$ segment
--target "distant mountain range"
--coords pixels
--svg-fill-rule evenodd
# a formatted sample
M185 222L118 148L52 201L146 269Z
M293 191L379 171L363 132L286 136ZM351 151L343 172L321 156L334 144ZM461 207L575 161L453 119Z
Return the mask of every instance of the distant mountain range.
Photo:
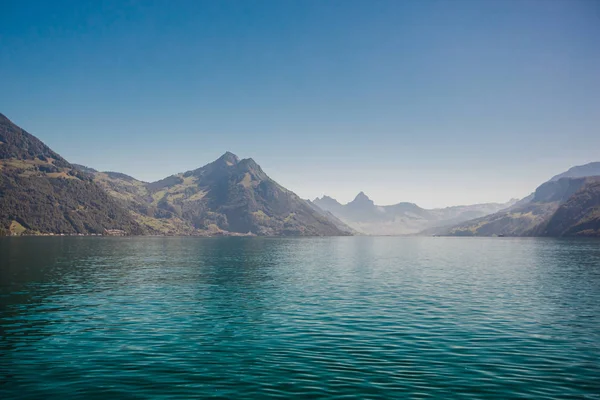
M505 210L482 217L439 229L433 229L426 232L430 234L463 236L600 236L600 162L596 162L574 167L552 178L538 187L534 193Z
M118 172L101 172L86 166L71 164L35 137L21 129L0 113L0 235L42 234L165 235L219 235L314 236L364 234L402 235L419 233L441 235L537 235L560 236L577 235L600 236L600 177L600 162L572 168L540 186L528 197L503 203L491 203L432 209L424 209L412 203L400 203L389 206L378 206L361 191L352 202L344 205L327 196L310 201L304 200L271 179L253 159L241 159L229 152L205 166L148 183Z
M434 227L446 226L490 214L509 207L517 201L514 199L506 203L490 203L450 207L435 209L424 209L413 203L405 202L387 206L378 206L361 191L352 202L342 205L336 200L328 196L314 199L313 203L321 208L330 212L358 232L370 235L403 235L416 234L426 229Z

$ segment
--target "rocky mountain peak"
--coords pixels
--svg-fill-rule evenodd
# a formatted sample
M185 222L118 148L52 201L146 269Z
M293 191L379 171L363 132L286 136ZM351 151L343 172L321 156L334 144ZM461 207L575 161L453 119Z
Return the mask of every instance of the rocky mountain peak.
M365 193L361 191L350 204L361 205L365 205L372 206L375 204L374 203Z
M236 165L238 164L240 160L238 156L228 151L227 151L218 159L215 161L224 163L230 166L232 165Z

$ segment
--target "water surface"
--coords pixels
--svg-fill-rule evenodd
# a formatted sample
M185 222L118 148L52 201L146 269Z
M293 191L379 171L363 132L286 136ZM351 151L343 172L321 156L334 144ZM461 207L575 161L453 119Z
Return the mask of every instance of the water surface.
M0 238L0 398L209 398L522 398L600 398L600 240L485 238L404 238L382 237L302 238L45 238Z

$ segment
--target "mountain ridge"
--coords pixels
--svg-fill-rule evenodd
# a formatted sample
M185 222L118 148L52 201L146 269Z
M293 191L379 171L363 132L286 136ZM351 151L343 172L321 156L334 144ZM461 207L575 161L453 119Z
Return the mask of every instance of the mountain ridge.
M350 227L359 232L372 235L407 235L416 234L430 228L448 225L491 213L510 206L516 200L512 199L506 203L489 203L461 206L452 206L434 209L424 209L414 203L404 202L383 206L377 205L362 191L351 201L343 205L333 198L325 195L321 198L316 198L313 203L325 210L330 212Z
M573 167L563 173L556 175L537 187L533 193L505 210L485 216L435 230L429 230L424 233L440 235L461 236L600 236L600 175L587 176L586 173L600 174L600 162Z
M4 114L0 114L0 234L109 234L222 235L306 236L345 235L358 233L396 235L426 233L461 235L533 235L550 236L581 235L600 236L600 182L600 178L588 174L600 175L600 161L573 167L543 183L530 195L520 200L512 199L506 203L488 203L432 209L424 209L413 203L405 202L384 206L377 205L362 191L350 202L342 204L328 195L310 201L304 200L269 177L253 158L242 159L228 150L215 160L199 168L171 175L153 182L144 182L123 173L112 171L101 172L89 167L70 163L38 139L13 123Z

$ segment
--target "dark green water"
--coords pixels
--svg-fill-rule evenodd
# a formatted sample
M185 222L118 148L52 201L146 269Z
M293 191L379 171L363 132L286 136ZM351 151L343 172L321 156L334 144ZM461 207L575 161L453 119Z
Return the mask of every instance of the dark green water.
M5 238L0 240L0 399L21 398L245 398L579 398L600 399L600 241L578 240L487 238L320 238L294 239L239 238Z

